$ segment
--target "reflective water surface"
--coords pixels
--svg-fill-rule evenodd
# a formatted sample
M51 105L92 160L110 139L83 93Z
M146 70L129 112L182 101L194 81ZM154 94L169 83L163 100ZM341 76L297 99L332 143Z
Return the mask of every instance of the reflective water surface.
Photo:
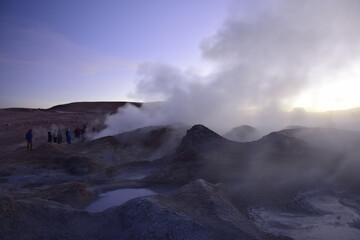
M85 208L86 211L93 212L100 212L106 209L111 207L120 205L127 201L137 197L139 197L158 194L159 193L163 193L171 190L171 188L128 188L124 189L120 189L112 191L107 192L100 195L100 198L89 205Z

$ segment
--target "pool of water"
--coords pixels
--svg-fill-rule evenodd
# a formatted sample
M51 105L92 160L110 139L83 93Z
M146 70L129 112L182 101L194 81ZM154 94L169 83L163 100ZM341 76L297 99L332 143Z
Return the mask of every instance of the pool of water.
M173 189L174 188L127 188L125 189L120 189L112 191L107 192L100 195L100 198L95 201L86 207L85 210L91 212L100 212L105 210L111 207L120 205L129 200L139 197L151 195L155 195L159 193L164 193L169 191Z
M306 198L308 202L317 208L327 211L329 213L321 216L312 216L272 211L264 209L252 209L255 222L262 230L277 234L282 234L291 237L296 240L347 240L360 240L360 230L356 228L351 227L350 224L355 221L360 219L360 215L352 208L342 205L337 197L332 195L323 195L319 193L310 195Z
M137 179L141 179L147 176L157 169L153 167L141 167L143 168L127 169L127 170L123 172L118 175L118 178L123 179L130 179L134 180Z

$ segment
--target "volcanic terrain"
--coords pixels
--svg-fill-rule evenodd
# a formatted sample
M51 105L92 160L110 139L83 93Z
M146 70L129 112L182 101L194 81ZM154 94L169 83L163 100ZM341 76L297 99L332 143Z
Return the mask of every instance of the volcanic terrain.
M223 136L200 124L190 126L179 124L143 127L114 135L96 138L97 133L106 127L105 118L126 104L122 103L76 103L56 106L49 109L0 109L0 132L0 239L15 239L250 239L360 239L360 199L358 170L360 166L360 132L337 129L295 127L274 132L261 137L254 127L242 126ZM72 144L47 142L47 131L73 129L85 125L88 129L84 139L73 140ZM35 133L33 151L26 151L24 135L29 128ZM147 195L130 196L133 190L151 193ZM101 210L95 210L90 207L95 203L102 205ZM116 195L120 193L123 200L117 200ZM141 108L141 103L129 103ZM235 141L236 134L241 137Z

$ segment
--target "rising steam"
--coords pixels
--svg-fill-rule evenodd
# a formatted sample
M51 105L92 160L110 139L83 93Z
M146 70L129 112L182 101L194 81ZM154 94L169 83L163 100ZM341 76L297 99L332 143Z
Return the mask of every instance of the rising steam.
M270 130L280 129L288 125L317 125L329 122L326 119L312 118L300 111L284 114L284 112L289 110L297 96L307 87L333 80L332 76L346 69L360 59L360 29L357 25L360 21L360 0L302 0L241 0L234 3L233 11L215 35L204 40L201 45L204 61L211 61L214 65L214 72L205 77L165 64L146 63L138 68L138 84L133 95L145 101L164 100L161 106L138 109L131 106L119 110L118 114L109 116L107 120L108 128L101 135L112 134L148 125L168 124L176 122L191 124L200 123L221 132L242 124L248 124Z

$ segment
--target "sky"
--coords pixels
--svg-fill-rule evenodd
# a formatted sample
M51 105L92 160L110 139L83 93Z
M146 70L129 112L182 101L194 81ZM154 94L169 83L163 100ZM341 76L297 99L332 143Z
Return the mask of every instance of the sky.
M103 1L93 0L66 0L58 1L36 0L1 0L0 5L0 68L1 90L0 107L50 107L56 104L78 101L113 101L142 100L127 96L135 86L138 65L147 62L165 62L183 68L194 68L201 57L199 44L205 36L214 34L226 16L229 1L207 0L185 1L165 0L107 0Z
M146 101L169 100L168 109L174 108L185 116L196 113L200 116L211 110L214 114L227 116L229 112L236 110L256 111L260 108L270 111L303 108L309 111L324 111L360 107L360 44L360 29L357 25L360 21L360 2L356 0L302 0L181 0L113 0L97 1L93 0L59 1L33 0L1 0L0 5L0 107L25 107L46 108L58 104L80 101Z

